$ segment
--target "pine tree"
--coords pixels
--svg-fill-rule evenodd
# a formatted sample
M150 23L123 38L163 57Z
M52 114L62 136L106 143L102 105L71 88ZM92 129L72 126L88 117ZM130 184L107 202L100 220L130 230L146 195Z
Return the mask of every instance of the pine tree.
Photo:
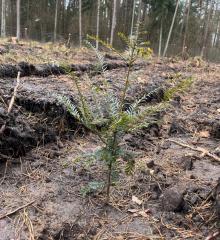
M177 14L178 8L179 8L180 0L177 0L176 6L172 21L169 32L167 39L167 40L164 51L163 56L164 58L166 55L169 44L173 29Z
M117 0L114 0L113 5L113 9L112 22L111 31L110 44L113 45L114 35L114 33L116 25L116 20L117 22L116 17L116 12Z
M97 19L96 34L96 39L97 37L96 44L96 48L98 51L99 44L99 40L98 42L99 36L99 32L100 18L100 2L101 4L100 0L97 0Z
M1 37L6 37L6 1L4 0L2 0L2 8L1 15L2 13L1 18Z
M21 36L20 29L20 16L21 18L20 13L20 0L17 0L16 4L17 18L17 32L16 36L19 41Z
M184 57L185 50L186 42L188 31L189 22L189 18L191 6L191 0L188 0L188 7L187 11L186 24L184 33L183 42L182 50L182 54Z
M82 0L79 0L79 45L81 49L82 46Z
M56 0L55 14L54 21L54 42L56 42L57 38L57 29L58 15L58 8L59 0Z

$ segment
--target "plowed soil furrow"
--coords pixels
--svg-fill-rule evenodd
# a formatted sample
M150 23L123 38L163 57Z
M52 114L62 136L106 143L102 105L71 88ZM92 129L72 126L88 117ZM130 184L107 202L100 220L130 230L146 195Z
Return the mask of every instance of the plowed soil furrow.
M208 152L220 158L220 147L219 143L220 127L220 66L213 64L209 65L205 63L201 66L193 66L191 62L161 62L153 59L149 65L135 66L132 72L132 85L126 100L128 104L147 93L162 86L166 88L170 84L170 80L178 73L184 78L193 76L194 84L188 91L177 95L172 102L170 108L160 116L161 123L133 134L126 135L125 140L130 148L138 154L134 176L126 176L123 167L125 163L121 162L122 168L118 169L117 179L112 188L110 206L104 206L105 193L100 189L88 189L90 184L105 183L106 173L106 166L100 161L89 161L83 156L97 150L101 144L95 136L84 129L57 103L56 96L60 94L70 97L77 105L78 99L77 92L73 82L68 76L22 77L16 103L10 116L6 116L4 103L0 103L0 121L7 121L7 128L4 137L0 137L0 158L2 158L0 198L0 216L6 215L12 210L31 202L31 205L7 217L0 218L0 239L27 239L32 235L37 239L45 240L50 239L58 240L87 239L202 239L219 231L220 207L220 185L219 181L220 173L220 163L206 154ZM126 67L106 71L106 79L112 91L120 97ZM92 98L92 87L104 88L101 75L94 75L88 83L86 73L81 76L80 84L87 99ZM0 79L0 95L5 102L9 102L14 85L15 79ZM145 104L156 101L161 101L163 92L159 92L146 100ZM204 152L191 150L198 147ZM134 199L141 200L140 205ZM33 226L31 233L29 226Z

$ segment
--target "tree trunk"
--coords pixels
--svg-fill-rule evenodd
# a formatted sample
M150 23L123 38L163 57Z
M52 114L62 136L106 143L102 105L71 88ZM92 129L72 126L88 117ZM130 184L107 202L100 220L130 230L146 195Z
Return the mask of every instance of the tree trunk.
M162 43L163 28L163 20L161 19L160 33L159 40L159 47L158 56L161 57Z
M62 3L62 32L64 37L66 32L65 29L66 31L65 23L65 19L66 16L65 11L66 13L65 9L66 11L65 5L66 7L66 0L63 0Z
M183 40L182 52L182 56L184 56L186 48L186 41L188 32L189 18L191 6L191 0L188 0L188 7L187 12L186 23L184 35Z
M220 15L218 18L216 32L215 31L215 36L213 42L213 47L217 47L218 45L218 41L219 37L218 39L220 27Z
M20 39L20 34L21 36L20 29L20 0L17 0L16 5L17 11L16 9L17 13L17 32L16 36L19 41Z
M127 32L127 17L129 13L128 0L125 0L124 9L124 15L123 24L124 22L123 26L125 30L126 34Z
M82 0L79 0L79 45L81 49L82 46Z
M97 23L96 36L97 40L96 38L96 48L98 51L99 45L99 40L98 42L99 36L99 32L100 18L100 2L101 4L100 0L97 0Z
M172 21L169 32L167 40L163 54L163 57L167 56L166 55L169 44L173 29L175 21L177 14L178 9L180 1L181 0L177 0L176 6Z
M57 40L57 29L58 15L58 6L59 0L56 0L55 14L54 23L54 42L58 41Z
M210 20L212 11L213 3L214 5L214 0L211 0L210 8L209 8L207 21L205 27L205 31L203 40L203 44L200 55L203 59L204 55L206 47L208 34L210 25Z
M114 0L113 5L113 11L112 20L111 33L110 40L110 44L113 45L114 35L114 33L116 25L116 20L117 22L116 17L116 12L117 0Z
M216 14L215 12L216 18L216 26L217 24L216 28L213 41L212 43L212 47L216 47L216 43L219 31L220 19L220 14L218 10L219 6L218 1L216 4L216 12L215 10Z
M184 9L183 18L180 31L180 36L183 36L183 32L185 23L186 22L187 14L187 2L189 1L185 1Z
M220 47L220 43L219 45L220 41L220 27L218 30L218 33L215 46L216 48Z
M134 21L135 14L135 10L136 4L135 5L136 1L137 0L134 0L133 5L132 16L131 29L130 34L131 38L133 35Z
M136 37L138 39L140 27L141 21L141 14L142 4L142 0L139 0L139 2L138 15L137 22Z
M142 17L141 21L144 25L146 14L147 8L147 4L145 3L144 5Z
M1 37L6 37L6 4L5 0L2 0L2 8L1 15L2 13L1 18Z

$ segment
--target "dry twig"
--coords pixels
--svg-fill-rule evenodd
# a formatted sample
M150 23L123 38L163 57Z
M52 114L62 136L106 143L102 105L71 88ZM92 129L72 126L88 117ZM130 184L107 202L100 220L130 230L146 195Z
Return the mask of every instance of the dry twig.
M208 156L212 158L216 161L220 162L220 158L214 154L211 153L206 149L199 147L194 147L187 144L176 141L171 139L170 141L169 139L169 141L181 146L184 147L188 148L194 151L201 152L202 154L202 156Z
M15 101L15 99L17 95L18 88L20 84L20 74L21 74L19 70L17 77L17 80L16 85L14 89L14 91L11 99L9 105L7 112L9 114L11 111Z
M27 207L31 205L36 201L34 200L30 202L17 208L16 209L9 212L0 216L0 219L2 219L11 215L17 212L22 209Z
M11 112L16 98L19 85L20 85L20 74L21 74L19 70L17 77L16 84L16 85L14 89L13 94L8 107L7 111L7 115L9 115ZM7 121L1 126L0 130L0 134L2 134L5 130L7 122Z
M217 239L220 235L220 231L218 231L208 236L205 240L217 240Z

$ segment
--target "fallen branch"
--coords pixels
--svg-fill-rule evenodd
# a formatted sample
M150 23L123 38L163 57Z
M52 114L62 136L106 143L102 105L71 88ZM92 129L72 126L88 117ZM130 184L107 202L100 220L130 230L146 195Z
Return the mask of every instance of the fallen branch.
M7 115L9 115L11 112L16 98L19 85L20 85L20 71L19 71L17 76L16 85L14 89L13 94L10 101L7 111ZM5 130L7 123L7 121L1 126L0 131L0 135L1 133L2 135Z
M169 140L169 141L181 146L184 147L188 148L194 151L196 151L202 153L202 156L208 156L212 158L216 161L220 162L220 158L216 155L211 153L206 149L199 147L194 147L187 144L183 143L173 140Z
M35 202L35 201L36 200L32 201L26 204L21 206L22 207L18 207L18 208L7 213L0 216L0 219L2 219L11 215L14 214L22 209L27 207L31 205Z
M17 80L16 85L14 89L14 91L11 99L9 105L7 112L9 114L11 111L14 104L18 89L18 88L20 84L20 74L21 74L19 70L17 77Z
M217 239L220 235L220 231L216 232L208 236L205 240L217 240Z
M12 159L8 156L0 153L0 158L7 161Z

